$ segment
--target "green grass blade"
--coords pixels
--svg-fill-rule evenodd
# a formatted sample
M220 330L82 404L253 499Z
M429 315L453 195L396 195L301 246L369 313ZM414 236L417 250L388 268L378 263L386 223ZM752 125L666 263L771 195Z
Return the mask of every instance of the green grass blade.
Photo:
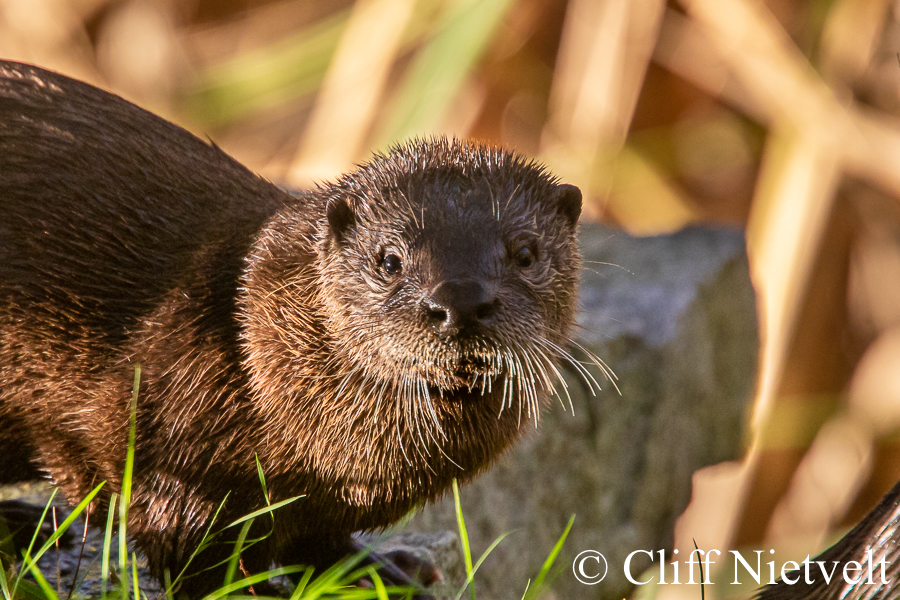
M13 542L13 535L8 526L7 520L0 516L0 556L5 556L13 558L17 555Z
M27 561L27 568L31 573L47 600L59 600L58 596L53 588L49 584L33 560Z
M39 585L30 581L22 580L18 590L14 598L16 600L48 600Z
M127 545L127 520L131 497L136 438L136 414L141 372L141 365L136 363L134 371L133 393L129 409L129 430L128 441L119 508L119 565L122 600L128 600L129 594L129 581L127 567L128 556Z
M314 567L307 567L307 568L300 580L298 581L294 591L289 600L300 600L314 572Z
M39 523L25 552L24 556L26 557L30 556L37 539L42 524L43 524L49 510L52 502L58 490L57 489L53 489L42 513ZM13 596L15 597L16 588L23 575L24 571L20 570L16 583L13 588Z
M294 566L292 567L282 567L249 576L234 582L219 589L205 596L203 600L216 600L230 594L230 593L261 582L266 581L271 577L286 575L299 572L307 568L303 566Z
M165 590L164 591L166 600L174 600L174 594L172 590L172 585L171 574L170 569L166 568L163 573L163 582Z
M228 493L219 505L208 525L200 542L189 558L187 563L176 581L181 577L191 562L200 552L211 544L213 539L217 536L219 532L213 533L212 530L218 518L228 499Z
M216 511L210 521L204 534L196 548L194 549L181 571L176 577L174 582L170 580L166 586L165 594L170 597L173 593L173 587L181 581L194 559L206 548L210 545L217 534L212 534L212 529L218 519L220 513L228 499L228 493L219 505ZM172 574L169 574L170 579Z
M475 575L483 562L492 552L511 532L506 532L496 538L473 566L470 573L467 574L467 578L462 587L456 595L455 600L460 600L465 590L472 582Z
M454 478L452 484L457 522L464 557L467 579L470 583L470 595L472 600L476 599L475 587L473 579L474 575L474 571L470 545L461 506L460 494L457 480Z
M56 542L65 532L79 515L83 512L105 484L104 481L96 487L81 501L64 521L59 526L48 539L36 554L32 557L30 554L31 545L26 551L24 560L28 561L37 562L48 550L54 546ZM46 516L46 508L44 514Z
M101 558L101 598L105 600L107 596L109 577L110 554L112 542L112 535L114 523L115 511L118 498L118 494L112 493L110 498L105 532L104 537L103 552Z
M56 529L40 549L33 556L32 551L40 529L40 524L36 529L31 541L23 556L23 566L18 575L10 593L11 598L19 598L19 591L22 583L22 577L26 570L39 573L37 562L47 551L55 545L57 541L68 529L71 525L87 508L106 483L102 482L93 489L72 511L69 515ZM41 517L40 523L44 522L57 490L54 489L45 507ZM42 585L36 573L35 577L43 592L46 579ZM56 598L55 591L52 597Z
M375 592L377 596L377 600L389 600L388 594L383 581L375 568L370 566L369 569L369 575L373 583Z
M231 557L229 561L224 580L224 585L226 586L232 583L240 561L240 556L243 546L253 522L252 519L245 522L242 527L235 544Z
M525 600L529 593L530 588L531 584L531 580L529 579L526 583L526 587L521 598L521 600Z
M23 579L14 600L48 600L39 585Z
M140 590L138 574L137 567L137 560L136 555L133 551L131 559L132 571L132 585L134 592L134 596L135 600L140 600Z
M575 515L572 514L564 531L554 546L544 563L538 575L534 581L534 585L530 587L531 593L524 597L531 599L534 598L541 592L547 578L559 554L574 523Z
M254 454L255 461L257 469L258 476L266 503L270 505L270 500L265 477L259 458L258 454Z
M3 597L4 600L12 600L12 596L11 591L9 587L9 582L6 571L6 568L1 559L0 562L0 591L2 591Z
M304 497L305 495L297 496L266 506L234 521L226 526L225 529L233 527L243 523L246 521L254 519L259 516L267 514L283 506L293 502L300 498Z
M506 537L513 532L506 532L496 538L488 548L481 556L475 564L473 568L473 575L477 572L481 565L484 561L489 555Z
M317 598L324 594L332 592L346 583L351 583L356 580L350 579L356 572L352 570L370 553L367 551L363 551L346 558L331 566L323 572L307 586L307 591L304 600Z

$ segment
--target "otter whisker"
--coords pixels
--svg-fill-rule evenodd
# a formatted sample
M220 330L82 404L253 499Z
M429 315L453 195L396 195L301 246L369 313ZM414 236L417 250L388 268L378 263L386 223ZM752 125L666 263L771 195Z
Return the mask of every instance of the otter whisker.
M534 402L533 398L534 386L528 384L528 379L530 376L530 368L526 362L522 362L523 377L519 380L520 394L521 394L520 405L524 404L526 420L534 418L532 413Z
M349 383L352 378L356 375L356 369L354 368L344 377L339 387L334 394L335 401L339 401L344 390ZM362 386L358 386L357 393L354 403L359 399L360 391L362 388Z
M532 356L534 364L542 378L545 387L550 393L558 396L563 410L566 410L561 396L553 385L547 369L548 365L560 380L569 403L572 414L574 415L574 408L567 384L564 380L556 367L546 354L542 348L538 347L530 347L525 350Z
M369 391L366 388L371 385L369 378L364 376L362 381L357 386L357 392L351 405L352 406L356 407L356 409L352 416L352 420L355 421L364 411L367 404L365 400L360 403L360 399L363 395L363 392Z
M402 456L408 466L412 466L412 461L410 460L405 448L404 437L402 434L402 429L400 424L401 418L401 413L404 405L402 395L401 396L400 401L394 403L395 426L395 430L397 434L397 437Z
M408 426L414 425L414 430L420 442L416 445L418 454L421 456L422 448L425 444L422 435L418 415L418 404L413 396L415 383L414 378L409 378L405 379L405 384L400 391L400 402L403 406L403 413ZM399 436L404 432L398 431Z
M379 419L381 415L381 405L384 395L384 394L387 389L389 384L389 380L383 379L379 387L378 396L377 394L375 407L373 415L373 424L377 424Z
M524 381L530 384L525 387L528 412L527 416L534 419L536 425L539 419L537 407L538 403L536 389L537 384L536 379L536 372L530 356L517 342L516 347L519 351L519 356L524 358L524 364L526 375Z
M446 439L446 434L442 428L428 389L427 384L423 379L418 379L418 392L420 403L424 403L429 412L432 421L437 431L442 439Z
M530 363L533 364L535 371L540 378L543 386L550 394L555 392L546 369L543 363L539 358L535 351L532 347L528 346L522 348L522 352L526 354Z
M509 196L505 205L504 210L508 210L510 202L512 201L515 196L521 185L520 183L517 183L515 187Z
M446 460L462 471L466 470L450 457L444 450L439 440L432 437L437 449ZM421 387L421 391L429 403L431 403L430 395L427 388L427 384L423 381L420 381ZM438 429L441 433L444 439L448 439L441 428L438 423ZM437 419L437 415L435 413L435 419Z
M527 401L526 394L523 384L524 370L521 364L520 358L516 354L512 353L515 370L518 374L515 380L515 383L518 390L517 399L518 399L517 406L518 410L517 417L517 428L521 428L521 422L522 406L523 402Z
M491 358L491 368L493 372L498 373L502 373L503 360L502 353L501 349L495 349L494 353Z
M544 347L538 346L535 350L541 357L544 362L552 369L561 385L566 395L572 414L573 416L575 414L574 407L567 382L553 361L546 353ZM557 392L554 386L553 388L554 392ZM562 405L562 399L560 396L560 401Z
M514 398L519 398L516 394L516 388L518 384L517 367L516 359L513 353L507 348L504 354L507 363L506 368L508 373L509 391L508 401L505 405L512 409L514 400Z
M378 434L378 428L377 426L380 415L380 410L383 397L385 391L389 380L382 380L375 402L375 409L373 414L373 418L368 429L367 442L366 448L367 452L367 456L371 456L373 445Z
M540 399L538 393L540 384L541 390L546 388L541 380L541 373L537 364L534 363L530 354L526 352L525 355L527 368L529 372L529 379L531 382L530 391L531 409L533 412L533 419L536 426L539 420Z
M598 261L586 260L582 259L582 263L593 264L608 266L615 267L620 269L628 273L633 275L634 273L630 270L621 265L614 263Z
M568 341L575 347L583 352L587 357L591 359L591 362L601 370L620 395L622 394L616 383L618 378L609 366L592 352L574 340Z
M568 352L556 344L545 338L541 337L536 339L538 343L547 345L560 359L564 360L573 366L580 375L587 385L594 397L602 388L593 376L588 369L587 369Z
M506 405L507 399L507 393L510 388L510 377L508 374L504 379L503 393L500 411L499 410L498 419L502 413Z
M432 456L426 441L426 437L433 439L430 428L427 425L426 415L424 415L419 396L418 380L411 382L408 397L409 405L407 410L413 414L417 436L419 441L418 449L419 453L423 458ZM422 421L426 422L423 428Z

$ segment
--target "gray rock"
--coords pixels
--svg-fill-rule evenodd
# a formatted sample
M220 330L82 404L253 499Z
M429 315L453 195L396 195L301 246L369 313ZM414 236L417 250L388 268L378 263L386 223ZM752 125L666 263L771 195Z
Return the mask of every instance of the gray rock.
M576 521L556 565L562 570L546 598L622 598L633 589L622 571L625 557L634 550L671 549L674 522L690 501L692 473L700 467L739 457L744 420L754 390L758 343L757 319L743 236L738 230L693 228L671 235L639 239L597 225L583 225L581 237L585 261L579 320L579 341L616 371L620 395L595 365L589 370L604 387L595 398L571 367L565 374L575 415L565 395L541 416L540 427L486 473L462 490L462 505L475 558L503 533L513 531L485 562L475 579L480 600L520 599L528 580L534 578L573 513ZM605 579L591 588L577 581L572 573L572 558L587 548L603 552L610 569ZM453 498L446 498L415 516L408 528L425 531L456 530ZM632 564L632 572L638 575L649 559L641 554Z

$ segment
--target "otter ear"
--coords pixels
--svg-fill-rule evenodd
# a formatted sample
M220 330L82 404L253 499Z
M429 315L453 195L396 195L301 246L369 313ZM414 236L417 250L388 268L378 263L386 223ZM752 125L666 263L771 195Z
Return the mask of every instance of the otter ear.
M566 219L570 226L574 227L577 223L582 209L582 196L581 191L577 187L567 184L559 184L556 189L556 198L557 208L561 215Z
M326 209L326 214L331 234L336 243L341 244L345 241L346 235L350 227L354 225L356 221L356 216L349 204L346 198L338 198L328 202Z

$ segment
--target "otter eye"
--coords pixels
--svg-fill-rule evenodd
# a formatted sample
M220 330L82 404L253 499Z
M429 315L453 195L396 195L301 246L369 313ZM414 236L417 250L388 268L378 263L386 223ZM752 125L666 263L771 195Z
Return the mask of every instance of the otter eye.
M385 271L389 275L398 275L402 269L402 261L396 254L387 254L382 261L382 265Z
M520 268L526 269L532 266L536 259L536 252L529 247L525 246L516 252L515 257L516 262Z

